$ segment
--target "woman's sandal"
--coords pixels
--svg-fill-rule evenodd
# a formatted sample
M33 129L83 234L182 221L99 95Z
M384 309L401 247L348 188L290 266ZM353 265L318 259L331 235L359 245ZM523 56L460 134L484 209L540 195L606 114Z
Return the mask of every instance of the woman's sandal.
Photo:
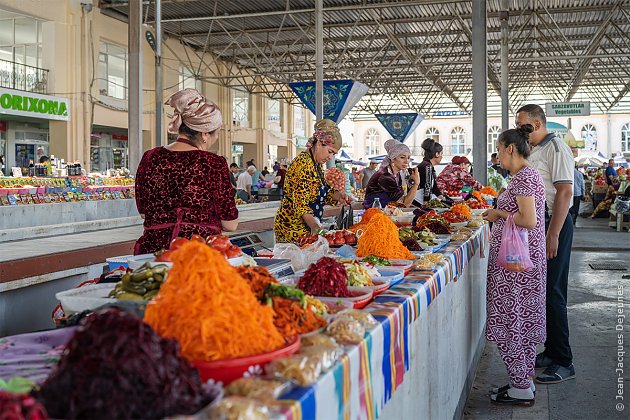
M490 390L490 394L497 394L505 392L507 392L507 390L511 388L511 387L510 383L499 388L493 388ZM534 396L536 395L536 391L533 391Z
M516 406L514 405L530 407L534 405L534 399L524 399L514 398L509 395L507 390L496 394L491 395L491 401L493 404L504 405L509 405Z

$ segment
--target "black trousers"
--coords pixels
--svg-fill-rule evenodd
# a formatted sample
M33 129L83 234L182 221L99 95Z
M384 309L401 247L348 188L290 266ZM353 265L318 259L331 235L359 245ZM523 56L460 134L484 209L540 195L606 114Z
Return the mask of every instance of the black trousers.
M579 214L579 207L582 196L574 196L573 199L573 205L570 209L569 212L571 215L573 220L573 224L575 225L577 218Z
M545 344L545 353L556 363L566 367L572 363L572 354L569 342L569 330L567 312L567 296L568 280L573 234L573 225L571 215L567 214L559 236L558 252L556 257L547 261L546 313L547 337ZM546 231L549 226L549 219L546 217Z

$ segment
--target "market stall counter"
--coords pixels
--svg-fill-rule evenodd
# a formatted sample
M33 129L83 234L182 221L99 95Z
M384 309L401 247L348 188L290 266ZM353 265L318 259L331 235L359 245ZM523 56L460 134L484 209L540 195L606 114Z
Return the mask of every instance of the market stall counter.
M464 242L451 242L434 255L436 264L429 269L418 265L405 276L404 280L378 296L364 310L378 321L352 344L346 345L340 359L311 386L297 386L282 395L274 406L281 416L290 419L379 418L460 418L463 408L483 346L483 329L485 321L485 292L489 227L483 224ZM70 334L65 334L64 329L0 339L0 356L7 362L0 366L0 378L3 373L41 380L55 365ZM27 371L18 361L35 359L45 362L43 366L30 364ZM17 347L11 348L11 343L22 343ZM44 359L36 354L47 354Z
M288 419L378 418L460 418L485 341L483 335L485 323L485 293L489 228L485 224L464 244L449 244L440 252L445 256L434 271L411 271L402 282L380 295L364 309L379 321L379 325L370 331L358 345L349 347L339 363L311 387L297 388L281 400L285 408L284 414Z

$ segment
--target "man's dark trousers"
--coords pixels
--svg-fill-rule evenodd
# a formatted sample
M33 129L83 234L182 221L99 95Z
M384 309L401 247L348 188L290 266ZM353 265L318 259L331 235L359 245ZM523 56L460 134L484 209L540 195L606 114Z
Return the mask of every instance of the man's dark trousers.
M573 234L573 225L571 215L567 214L565 221L560 233L558 243L558 252L556 257L547 261L546 313L547 337L545 344L545 354L561 366L568 367L572 362L572 354L569 342L569 330L567 314L567 298L568 280ZM546 230L549 226L549 219L546 217Z

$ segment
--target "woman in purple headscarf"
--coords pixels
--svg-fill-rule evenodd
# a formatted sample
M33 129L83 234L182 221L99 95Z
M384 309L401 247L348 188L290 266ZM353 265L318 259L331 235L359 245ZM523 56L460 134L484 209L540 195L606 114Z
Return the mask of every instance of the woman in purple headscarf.
M411 181L408 183L404 181L401 172L409 167L410 157L410 148L396 139L391 139L386 141L384 145L388 155L384 159L379 170L371 177L366 189L366 195L363 204L366 209L372 206L375 199L378 198L382 206L386 206L390 202L400 202L406 207L410 207L415 197L419 183L419 176L418 172L415 168L410 170Z
M144 232L135 245L134 254L152 253L162 249L168 249L171 241L178 237L191 238L194 233L205 238L210 235L236 230L238 214L236 207L226 159L208 151L217 140L223 120L218 106L193 89L185 89L171 96L165 103L173 107L174 115L168 128L170 132L178 135L175 142L164 147L153 148L143 155L136 174L136 202L138 210L144 219Z

